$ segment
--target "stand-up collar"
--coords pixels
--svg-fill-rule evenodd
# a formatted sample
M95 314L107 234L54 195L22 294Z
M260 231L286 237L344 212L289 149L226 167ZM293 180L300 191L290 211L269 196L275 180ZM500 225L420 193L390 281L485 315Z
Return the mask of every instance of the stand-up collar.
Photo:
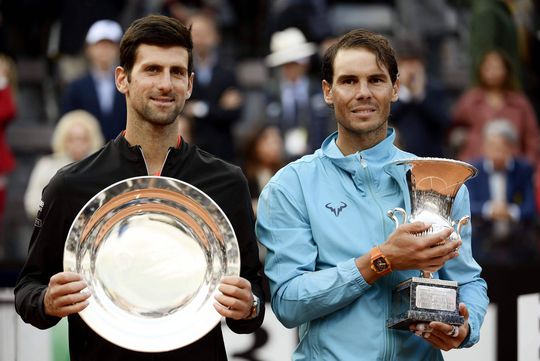
M130 161L140 161L142 156L142 151L140 145L132 145L127 141L121 132L112 142L114 147L118 149L120 153ZM189 154L190 146L182 139L178 147L169 147L169 151L167 159L167 164L171 161L175 162L184 159Z
M336 143L338 132L335 132L325 139L321 148L323 155L328 158L337 166L350 173L355 173L359 166L361 158L369 163L382 165L394 159L397 149L394 145L395 135L393 128L388 128L386 138L372 147L347 156L344 155L338 147Z

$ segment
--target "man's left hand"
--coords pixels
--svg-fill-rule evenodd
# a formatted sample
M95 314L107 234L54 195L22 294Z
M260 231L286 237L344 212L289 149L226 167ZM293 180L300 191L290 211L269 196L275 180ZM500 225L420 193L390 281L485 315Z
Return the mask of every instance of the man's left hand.
M463 341L467 336L469 332L469 325L468 321L469 315L468 311L464 303L459 303L459 312L465 319L464 324L459 327L440 322L421 323L410 325L410 331L423 338L428 342L437 348L446 351L459 347Z
M222 278L221 283L218 288L221 294L216 294L215 298L217 302L214 303L214 307L220 315L237 320L245 319L250 316L252 307L254 300L250 282L242 277L229 276Z

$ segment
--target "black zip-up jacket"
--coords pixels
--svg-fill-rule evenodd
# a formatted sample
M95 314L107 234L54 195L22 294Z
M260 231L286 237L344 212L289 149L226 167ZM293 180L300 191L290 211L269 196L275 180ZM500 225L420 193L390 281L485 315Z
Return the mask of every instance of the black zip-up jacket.
M43 299L50 277L63 270L63 256L64 244L71 225L81 208L97 193L108 186L128 178L147 175L147 168L140 147L131 145L120 135L100 150L87 158L62 168L53 178L43 192L43 203L36 220L30 243L28 257L18 279L15 289L16 309L24 321L44 330L54 325L61 319L45 315ZM170 149L162 170L161 175L182 180L200 189L212 198L224 212L232 224L238 240L241 256L241 276L250 281L254 293L264 302L257 245L254 230L254 217L247 183L240 169L182 141L179 147ZM221 329L219 324L206 335L194 343L176 350L160 353L143 353L127 350L109 342L94 332L78 315L69 315L69 341L71 361L120 360L130 361L147 360L227 360ZM237 333L251 333L261 325L264 317L264 303L257 318L250 320L225 319L231 330Z

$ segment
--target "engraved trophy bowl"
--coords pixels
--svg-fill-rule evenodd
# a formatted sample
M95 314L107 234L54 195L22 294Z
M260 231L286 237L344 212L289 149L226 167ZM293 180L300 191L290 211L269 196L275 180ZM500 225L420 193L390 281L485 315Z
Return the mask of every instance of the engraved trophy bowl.
M456 221L451 218L452 207L457 193L462 185L477 174L477 169L467 163L450 159L436 158L415 158L395 161L385 166L385 171L391 174L405 173L408 187L410 204L410 217L403 208L396 208L388 211L388 216L394 221L396 228L402 223L421 221L432 225L424 234L435 233L450 227L453 231L449 238L450 242L458 240L463 225L467 224L469 220L468 215ZM407 280L397 285L393 291L391 316L387 322L389 328L406 329L412 323L438 321L456 325L462 325L465 319L459 315L458 306L458 286L456 281L433 279L430 272L420 271L420 275Z
M64 270L79 273L88 285L84 292L90 292L89 305L78 314L98 335L123 348L145 352L162 352L183 347L201 338L217 325L221 318L213 306L217 286L223 276L238 276L240 271L240 258L237 240L231 224L219 206L206 194L189 184L172 178L145 176L123 180L104 189L87 202L73 222L67 237L64 252Z

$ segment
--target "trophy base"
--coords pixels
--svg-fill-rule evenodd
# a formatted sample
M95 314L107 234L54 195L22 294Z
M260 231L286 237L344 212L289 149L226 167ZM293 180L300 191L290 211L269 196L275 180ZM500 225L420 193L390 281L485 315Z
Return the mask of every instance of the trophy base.
M408 330L410 325L416 323L428 323L433 321L442 322L448 324L460 326L464 323L464 317L459 315L444 313L421 311L410 310L394 318L390 318L387 322L387 327L395 329Z
M422 322L427 323L433 321L441 322L454 325L462 325L464 322L464 317L459 314L457 296L458 298L458 287L457 282L444 280L418 277L414 277L397 285L393 291L392 298L392 314L385 325L389 328L408 330L410 324Z

